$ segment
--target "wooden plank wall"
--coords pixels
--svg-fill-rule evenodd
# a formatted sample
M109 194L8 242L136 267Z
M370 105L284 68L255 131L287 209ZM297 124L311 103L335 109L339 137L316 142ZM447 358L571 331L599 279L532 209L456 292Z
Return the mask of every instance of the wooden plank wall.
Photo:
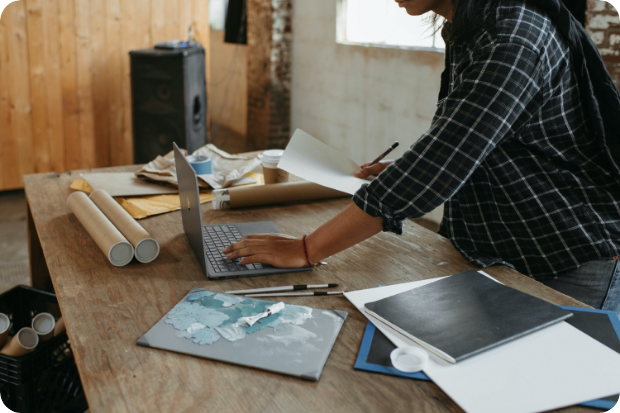
M20 0L9 5L0 18L0 190L23 188L21 175L26 174L132 164L133 160L129 55L130 50L152 47L155 42L187 37L188 25L193 24L194 38L205 46L209 57L209 33L208 0Z

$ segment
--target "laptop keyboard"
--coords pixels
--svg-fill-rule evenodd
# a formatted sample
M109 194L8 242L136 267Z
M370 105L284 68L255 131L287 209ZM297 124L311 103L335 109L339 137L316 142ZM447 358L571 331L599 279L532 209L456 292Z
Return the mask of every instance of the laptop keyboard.
M233 260L228 260L225 255L221 251L229 245L238 242L243 237L234 225L223 225L219 226L205 226L203 231L207 257L216 273L222 273L237 272L264 268L262 264L253 264L243 265L239 262L241 258Z

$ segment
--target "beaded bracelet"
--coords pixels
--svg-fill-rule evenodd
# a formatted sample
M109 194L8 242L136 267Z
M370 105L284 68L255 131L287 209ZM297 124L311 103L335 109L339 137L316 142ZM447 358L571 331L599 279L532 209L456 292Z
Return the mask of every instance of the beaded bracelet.
M319 264L318 262L315 264L314 265L310 262L307 250L306 243L306 235L304 235L302 239L305 257L308 265L312 268Z

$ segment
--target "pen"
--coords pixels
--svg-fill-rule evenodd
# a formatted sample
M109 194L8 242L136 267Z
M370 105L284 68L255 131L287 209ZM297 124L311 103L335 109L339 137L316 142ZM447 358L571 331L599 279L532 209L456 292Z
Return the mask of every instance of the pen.
M276 297L276 296L280 297L285 296L289 297L296 296L320 296L337 295L341 295L345 292L310 292L288 293L276 293L254 294L248 294L244 297Z
M399 146L399 142L397 140L394 144L380 155L372 162L367 166L369 167L374 165L379 162L383 159L396 148Z
M258 293L274 292L289 291L297 291L310 289L327 288L335 288L339 286L338 284L322 284L320 285L294 285L262 288L242 290L230 291L225 292L225 294L235 294Z

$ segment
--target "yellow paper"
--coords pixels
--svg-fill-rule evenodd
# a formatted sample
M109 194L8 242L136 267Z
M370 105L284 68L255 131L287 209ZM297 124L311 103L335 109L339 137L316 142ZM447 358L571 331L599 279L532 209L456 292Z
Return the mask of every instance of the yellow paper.
M141 197L121 198L114 198L134 219L142 219L148 217L178 210L180 209L180 200L177 194L171 195L161 195ZM84 192L89 194L95 191L85 180L74 180L71 185L71 189ZM249 186L264 185L264 178L262 174L254 172L250 172L243 175L252 179L258 183L242 186ZM212 200L212 191L201 191L200 196L201 205Z

